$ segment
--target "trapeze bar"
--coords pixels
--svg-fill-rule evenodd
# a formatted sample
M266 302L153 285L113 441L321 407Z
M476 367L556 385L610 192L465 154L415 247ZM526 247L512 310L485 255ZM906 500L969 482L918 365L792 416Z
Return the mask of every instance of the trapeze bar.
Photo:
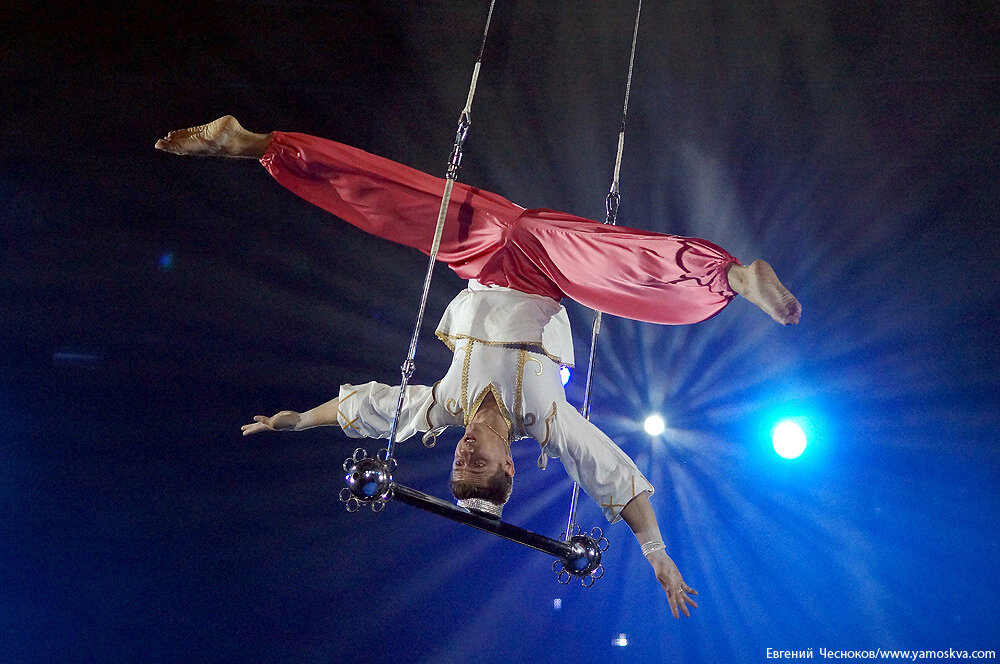
M553 568L560 582L567 584L572 577L580 578L583 585L588 586L603 575L602 554L608 547L608 542L599 528L594 527L588 535L578 531L563 540L557 540L502 521L498 518L462 507L395 482L391 476L396 464L395 459L386 460L383 448L376 457L368 457L366 452L360 448L344 462L346 486L341 493L341 501L346 504L348 511L355 511L364 503L375 512L380 512L388 502L394 499L423 510L504 538L555 557Z
M401 502L499 536L561 559L575 556L574 547L568 542L556 540L486 515L475 512L411 488L392 482L393 498Z

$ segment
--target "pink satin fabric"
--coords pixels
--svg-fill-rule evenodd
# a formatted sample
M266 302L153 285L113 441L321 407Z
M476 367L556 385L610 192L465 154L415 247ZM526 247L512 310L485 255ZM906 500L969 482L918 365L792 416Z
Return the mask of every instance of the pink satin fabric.
M539 209L527 210L495 194L455 182L438 256L461 277L559 299L569 297L588 307L614 315L655 323L682 324L699 322L719 313L735 296L725 275L729 264L740 262L719 246L707 241L606 224L551 210ZM275 132L261 163L278 182L297 195L365 231L429 254L445 181L387 159L332 141L303 134Z

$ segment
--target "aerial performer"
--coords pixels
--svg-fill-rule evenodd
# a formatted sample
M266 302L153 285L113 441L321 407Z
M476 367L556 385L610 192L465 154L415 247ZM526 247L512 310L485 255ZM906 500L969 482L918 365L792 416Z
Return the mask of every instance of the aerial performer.
M567 402L559 374L560 364L573 365L573 349L567 313L559 301L568 297L598 311L642 321L667 324L694 324L716 315L739 293L783 325L799 323L802 308L764 260L745 265L720 247L708 241L603 224L550 209L524 209L496 194L455 182L437 257L469 284L448 306L435 333L454 353L448 373L432 386L406 385L396 438L402 441L423 431L426 439L450 425L466 427L455 448L450 485L460 505L497 516L511 494L515 470L510 448L512 441L529 437L541 444L537 467L545 469L549 458L559 458L570 477L584 488L612 523L623 519L633 532L667 597L674 617L689 616L697 592L687 584L667 552L648 496L654 489L625 452ZM155 147L176 154L258 159L283 187L364 231L429 254L445 180L346 145L305 134L278 132L259 134L247 131L230 115L210 123L168 133ZM401 388L372 382L361 385L343 384L337 397L306 412L282 411L270 417L259 415L242 427L243 434L339 425L349 437L388 438Z

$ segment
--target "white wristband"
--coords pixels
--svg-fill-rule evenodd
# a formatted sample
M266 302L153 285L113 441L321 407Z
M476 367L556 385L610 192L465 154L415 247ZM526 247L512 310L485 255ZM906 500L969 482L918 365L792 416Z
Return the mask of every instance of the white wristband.
M641 545L642 554L646 556L659 551L664 551L666 547L665 543L661 540L656 540L645 543Z

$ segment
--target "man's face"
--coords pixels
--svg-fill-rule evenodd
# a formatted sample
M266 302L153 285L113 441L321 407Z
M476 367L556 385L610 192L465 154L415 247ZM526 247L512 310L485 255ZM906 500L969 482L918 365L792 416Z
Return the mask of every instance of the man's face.
M456 447L453 465L452 480L458 482L465 482L478 486L483 486L499 471L511 477L514 475L514 465L506 440L498 434L506 431L506 425L500 417L494 413L485 413L481 411L473 417Z

